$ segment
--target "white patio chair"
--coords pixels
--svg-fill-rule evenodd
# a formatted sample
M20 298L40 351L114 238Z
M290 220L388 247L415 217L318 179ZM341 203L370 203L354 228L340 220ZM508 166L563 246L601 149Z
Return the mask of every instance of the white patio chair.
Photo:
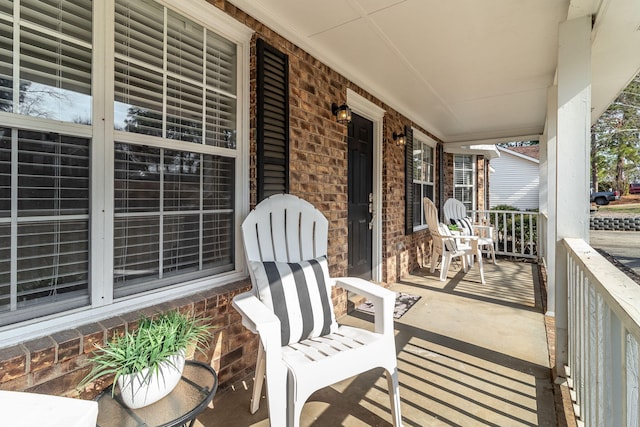
M252 291L235 296L232 304L242 316L243 325L254 333L259 334L260 342L254 387L250 410L254 414L259 406L263 381L266 375L267 393L270 423L273 427L298 426L303 405L314 391L374 368L381 367L386 371L392 418L395 426L401 426L400 398L393 321L395 293L360 278L330 278L328 274L327 253L328 221L313 205L292 195L274 195L263 201L248 215L242 225L243 239L253 287ZM331 290L335 285L364 296L375 304L375 324L372 331L336 324L331 301Z
M481 249L486 249L487 253L487 257L491 256L493 263L496 264L495 253L495 242L493 236L493 226L475 223L467 214L465 205L457 199L450 198L445 201L443 207L443 211L445 218L447 224L456 224L462 231L466 235L475 235L479 237L478 244Z
M478 260L477 264L480 272L481 283L485 284L484 274L482 260L482 254L479 247L479 240L478 236L465 236L461 235L457 236L452 235L447 225L443 223L439 222L437 208L429 198L423 198L425 216L432 240L432 246L430 268L430 272L433 273L439 257L442 258L440 269L440 281L446 280L451 261L455 258L461 258L464 273L468 272L469 263L475 255Z

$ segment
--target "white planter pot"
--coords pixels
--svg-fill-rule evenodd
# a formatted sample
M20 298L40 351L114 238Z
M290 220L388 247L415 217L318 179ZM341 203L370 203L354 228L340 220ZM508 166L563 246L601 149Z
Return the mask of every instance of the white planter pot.
M160 363L157 372L150 372L148 367L137 373L124 375L118 377L118 384L123 402L130 408L135 409L143 407L154 403L164 397L172 391L178 383L181 377L184 368L185 360L185 354L184 350L180 350L177 354L170 356L168 360Z

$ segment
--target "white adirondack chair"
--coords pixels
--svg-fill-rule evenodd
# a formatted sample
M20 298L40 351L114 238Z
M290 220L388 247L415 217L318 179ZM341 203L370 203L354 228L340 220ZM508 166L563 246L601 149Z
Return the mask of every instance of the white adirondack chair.
M439 222L437 208L429 198L423 198L425 216L432 240L432 247L430 268L430 272L433 273L439 257L442 258L440 270L440 281L446 280L450 265L453 258L461 258L463 269L466 273L469 267L469 263L475 255L478 260L478 265L482 284L485 284L482 256L479 246L479 240L478 236L453 236L450 231L447 225Z
M478 244L481 249L487 250L487 256L491 256L493 263L496 264L494 239L492 226L475 223L468 217L465 205L457 199L450 198L445 201L443 207L443 211L445 218L447 224L456 224L469 235L475 235L479 237Z
M360 278L330 278L331 289L335 285L364 296L375 304L375 325L372 331L341 325L333 333L282 346L281 337L281 320L258 296L257 273L250 267L253 290L233 297L233 305L242 317L243 325L254 333L259 334L260 342L254 387L250 410L254 414L259 406L263 381L266 376L270 424L274 427L298 426L303 405L314 391L374 368L381 367L386 371L392 419L395 426L401 426L401 417L397 362L394 338L393 315L395 293ZM265 261L294 263L327 255L328 220L313 205L293 195L274 195L263 201L247 217L242 225L245 252L250 265L258 265ZM289 294L286 299L289 305Z

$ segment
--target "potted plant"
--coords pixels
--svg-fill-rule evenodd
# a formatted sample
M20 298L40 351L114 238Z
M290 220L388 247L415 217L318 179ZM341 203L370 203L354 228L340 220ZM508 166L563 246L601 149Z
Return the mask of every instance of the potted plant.
M136 330L127 332L123 335L117 335L103 346L99 346L88 360L95 365L90 373L81 381L81 386L105 375L115 375L112 394L118 384L123 402L128 406L135 409L154 403L171 392L180 379L184 365L187 348L193 346L195 350L201 351L207 346L210 335L209 326L205 324L206 319L197 319L174 310L152 318L142 318Z

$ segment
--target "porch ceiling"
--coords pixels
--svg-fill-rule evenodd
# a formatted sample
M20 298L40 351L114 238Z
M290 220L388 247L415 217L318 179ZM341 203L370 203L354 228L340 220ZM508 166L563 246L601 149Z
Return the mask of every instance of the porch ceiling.
M446 142L506 140L543 133L545 123L547 88L553 84L557 62L558 25L566 19L592 14L596 16L593 34L593 53L592 120L596 119L640 68L640 3L636 0L458 0L454 1L416 0L230 0L237 6L286 37Z

